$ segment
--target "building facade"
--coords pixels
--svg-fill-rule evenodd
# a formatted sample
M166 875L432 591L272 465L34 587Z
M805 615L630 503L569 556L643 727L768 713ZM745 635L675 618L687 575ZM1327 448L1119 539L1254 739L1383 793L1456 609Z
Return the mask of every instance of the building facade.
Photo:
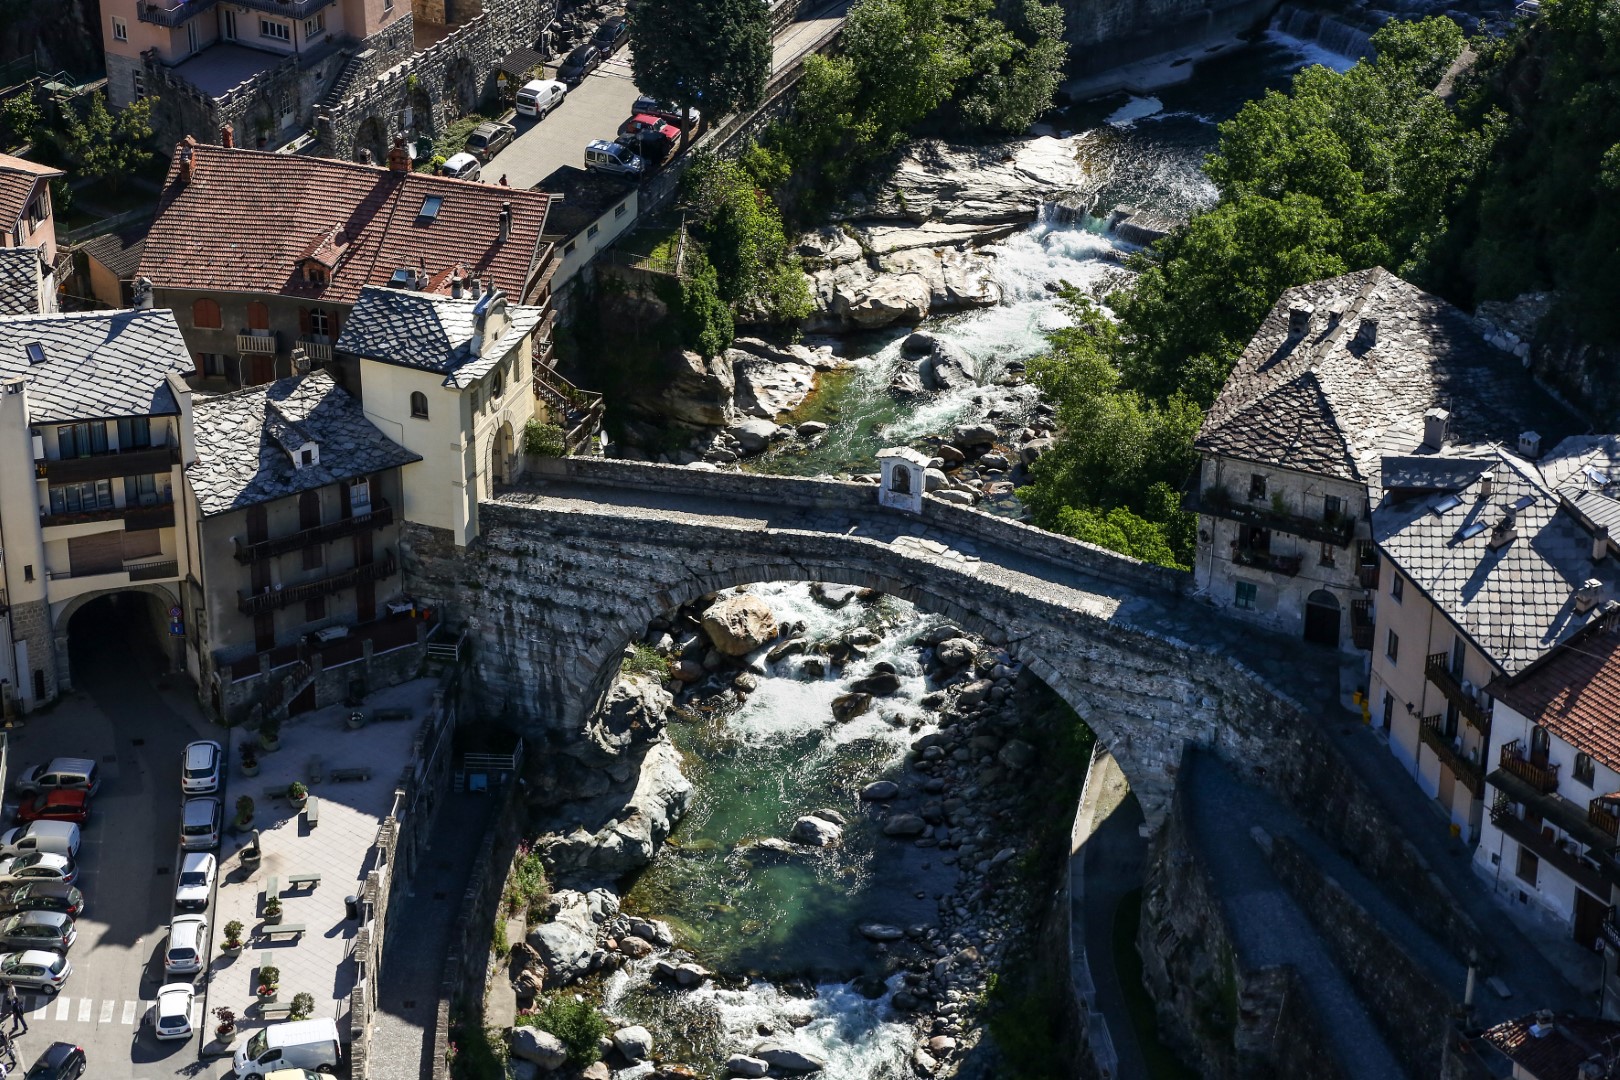
M420 459L369 424L358 404L322 370L197 401L193 411L196 455L185 471L187 498L186 534L198 580L191 621L199 685L218 715L238 720L252 704L262 705L277 672L299 665L335 669L417 641L414 629L389 611L402 592L397 560L402 468ZM273 703L295 711L331 703L320 699L318 680L309 677L289 700Z
M553 288L560 291L588 264L635 223L638 212L639 187L616 178L594 174L573 166L561 166L535 185L535 189L557 197L547 221L549 237L559 250L558 266L553 279Z
M152 283L156 305L172 308L195 362L195 385L213 391L258 384L293 375L292 352L296 345L317 367L329 363L350 311L367 285L390 285L448 297L454 279L483 279L517 302L548 309L554 260L552 246L544 237L549 195L411 172L401 146L382 167L186 142L177 151L154 223L147 234L138 273ZM248 210L274 191L278 213L259 215Z
M5 587L0 669L12 701L26 709L49 702L72 685L68 646L73 616L91 601L128 592L144 593L159 640L167 638L189 569L188 554L179 537L173 504L190 429L184 345L170 313L160 310L0 318L0 571Z
M55 313L59 308L56 270L58 247L49 181L66 175L60 170L6 154L0 154L0 315Z

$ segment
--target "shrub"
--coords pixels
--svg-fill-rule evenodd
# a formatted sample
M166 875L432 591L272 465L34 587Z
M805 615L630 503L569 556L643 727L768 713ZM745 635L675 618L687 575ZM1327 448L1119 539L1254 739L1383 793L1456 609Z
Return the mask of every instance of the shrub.
M565 455L566 449L563 429L557 424L544 422L531 418L524 426L522 437L523 452L528 455L543 457L560 457Z
M236 948L242 944L242 934L244 930L244 924L238 920L231 920L223 926L224 939L227 947Z
M611 1031L611 1026L591 1002L567 996L557 996L550 999L534 1016L534 1025L555 1035L564 1045L568 1063L579 1069L600 1060L600 1040Z
M671 666L669 660L661 655L651 647L642 643L637 643L631 646L630 655L623 661L621 670L624 674L639 675L654 675L662 679L671 677Z
M212 1011L219 1022L215 1032L219 1035L227 1035L234 1031L237 1017L234 1011L227 1007L221 1005Z
M520 846L511 869L504 897L506 908L509 915L523 913L529 922L535 922L550 896L550 889L540 855L525 844Z
M263 965L258 970L259 987L272 989L279 986L280 974L279 968L273 965Z
M271 896L266 899L264 906L264 912L267 917L272 917L280 914L282 909L282 904L280 898L275 896ZM269 970L277 970L273 968Z
M294 781L288 786L287 793L288 798L295 801L307 798L308 792L306 785L298 781Z
M507 935L505 916L498 914L494 921L492 932L492 944L497 957L503 960L510 954L510 945Z
M306 992L301 992L292 997L289 1019L294 1021L308 1019L314 1011L315 1004L313 996Z

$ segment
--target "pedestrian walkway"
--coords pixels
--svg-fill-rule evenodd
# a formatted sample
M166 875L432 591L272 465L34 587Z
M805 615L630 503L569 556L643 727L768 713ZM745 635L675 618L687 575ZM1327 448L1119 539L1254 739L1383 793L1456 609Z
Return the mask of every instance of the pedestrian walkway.
M371 1080L427 1080L431 1077L434 1028L446 954L458 911L486 830L491 825L496 800L490 795L461 793L449 796L440 806L429 844L403 901L397 905L385 944L369 1058Z

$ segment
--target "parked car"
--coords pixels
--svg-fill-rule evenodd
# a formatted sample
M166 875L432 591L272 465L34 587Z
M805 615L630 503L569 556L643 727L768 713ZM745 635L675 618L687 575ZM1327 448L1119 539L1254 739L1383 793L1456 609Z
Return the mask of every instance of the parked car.
M100 776L97 764L90 759L63 757L54 759L45 765L37 766L23 773L16 782L16 790L21 794L31 794L39 791L61 788L75 788L87 790L92 796L99 790Z
M236 1051L233 1057L233 1071L240 1080L267 1080L267 1074L290 1068L313 1069L322 1072L332 1072L341 1060L341 1046L335 1021L330 1017L270 1024L261 1028Z
M440 175L448 177L472 181L477 181L481 179L481 170L479 161L472 153L462 152L454 155L448 159L439 168Z
M0 883L0 914L9 914L20 911L33 910L60 911L78 918L84 913L84 898L82 892L74 886L61 882L45 880L34 880L22 883Z
M22 854L37 850L50 851L76 857L80 846L81 836L79 825L73 822L53 820L36 820L27 824L10 829L0 835L0 857Z
M86 789L60 788L37 792L24 798L16 807L15 818L19 823L46 822L59 822L77 825L87 821L90 811L90 795Z
M193 1033L191 1018L196 991L192 983L166 983L158 991L155 1003L148 1012L147 1020L152 1024L155 1037L160 1040L189 1039Z
M620 126L618 142L641 154L647 162L662 162L678 143L681 136L680 128L651 114L637 114Z
M584 44L575 48L557 69L557 78L571 88L578 85L593 70L600 65L604 58L602 51L593 44Z
M620 47L628 42L628 26L625 16L612 16L602 22L593 35L591 44L603 52L604 56L610 56Z
M486 163L515 138L517 130L512 125L498 122L487 122L478 126L468 137L464 147L465 151L473 155L481 163Z
M218 790L221 777L221 764L223 760L223 750L218 742L205 740L191 742L185 748L182 764L182 792L189 795L211 794Z
M70 885L75 881L77 874L76 863L70 857L50 852L35 851L0 861L0 879L24 881L37 880L55 881Z
M222 815L221 802L218 798L205 797L186 799L182 809L182 824L180 842L184 851L201 851L215 848L219 846Z
M640 114L649 114L679 125L688 124L695 128L701 119L701 112L695 108L691 110L689 117L683 117L680 106L672 102L663 101L650 95L640 95L632 105L632 112Z
M568 88L566 84L556 80L543 80L537 79L527 82L517 93L515 109L518 114L542 118L559 105L566 95Z
M36 990L52 996L59 992L72 972L72 965L65 955L45 950L27 950L0 955L0 985L13 985L22 990Z
M169 976L195 974L201 970L203 953L207 940L208 922L206 916L197 914L184 914L175 917L170 923L168 944L164 956L164 972Z
M0 947L22 950L69 950L77 938L76 925L72 917L63 912L40 910L17 912L0 922Z
M183 911L194 911L207 909L217 870L217 861L214 854L207 852L193 852L185 855L177 879L175 899L176 907Z
M642 158L632 150L613 142L597 140L588 144L585 150L585 166L588 171L622 176L637 180L645 173L645 164Z
M81 1080L87 1069L87 1058L84 1050L75 1044L66 1042L54 1042L47 1047L27 1070L24 1080Z

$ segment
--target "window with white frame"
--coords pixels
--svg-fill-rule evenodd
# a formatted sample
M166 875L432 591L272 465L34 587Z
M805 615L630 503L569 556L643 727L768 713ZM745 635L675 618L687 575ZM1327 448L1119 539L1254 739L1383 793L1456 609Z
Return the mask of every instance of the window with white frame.
M122 18L114 16L111 20L114 41L127 42L128 38L127 22Z
M306 40L316 38L324 29L324 13L317 13L304 21L304 35Z
M290 41L291 33L289 24L260 17L260 37L267 38L284 42Z

